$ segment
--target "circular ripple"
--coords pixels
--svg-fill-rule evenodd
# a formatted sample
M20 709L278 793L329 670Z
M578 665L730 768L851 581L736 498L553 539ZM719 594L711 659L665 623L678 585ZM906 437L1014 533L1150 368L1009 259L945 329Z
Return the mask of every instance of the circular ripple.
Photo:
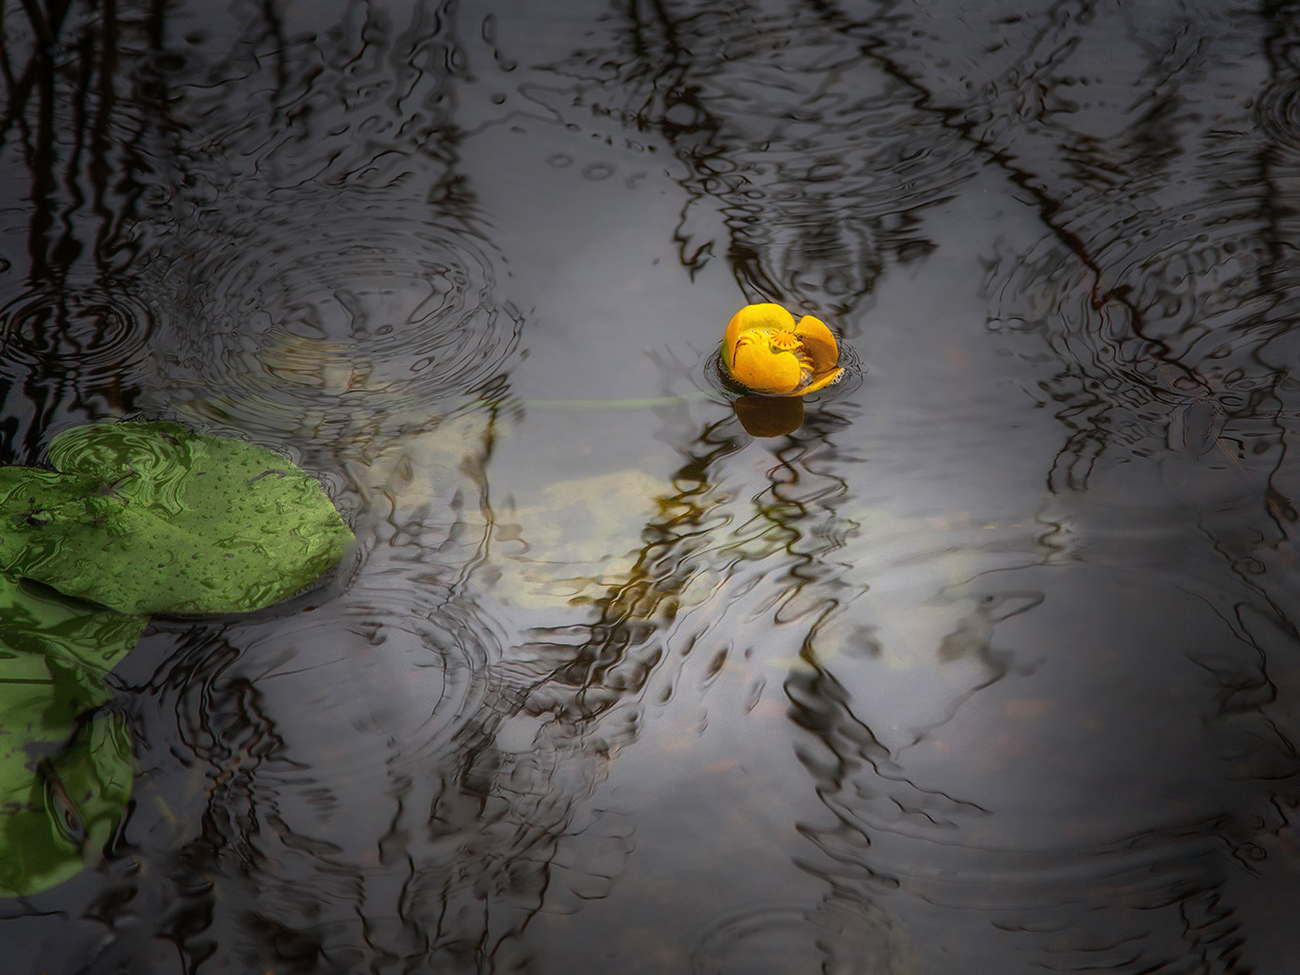
M1285 78L1265 87L1261 92L1256 103L1256 117L1261 132L1280 148L1294 152L1300 149L1300 87L1295 86L1295 77Z
M993 298L988 326L1029 363L1054 362L1041 384L1044 405L1052 404L1073 432L1061 455L1061 483L1082 486L1098 452L1109 448L1141 456L1154 455L1182 436L1177 429L1188 409L1231 420L1257 409L1260 392L1276 385L1281 375L1263 352L1275 333L1276 301L1266 274L1270 262L1253 189L1244 185L1207 187L1205 194L1162 199L1160 186L1152 180L1135 182L1113 200L1100 201L1090 195L1066 222L1069 233L1050 233L1022 253L1007 253L994 265L986 286ZM1140 222L1129 216L1139 203L1148 207Z
M153 327L152 315L139 296L94 288L62 292L34 291L21 295L0 308L0 360L10 369L16 365L51 376L69 377L86 391L109 380L129 385L141 377L150 358L148 343Z
M314 207L307 216L253 221L194 243L191 258L172 275L188 287L175 301L183 312L161 338L170 407L258 431L339 437L338 422L366 427L365 437L414 429L476 398L490 394L518 340L519 316L494 300L495 275L490 245L462 227L439 226L394 214L320 212Z

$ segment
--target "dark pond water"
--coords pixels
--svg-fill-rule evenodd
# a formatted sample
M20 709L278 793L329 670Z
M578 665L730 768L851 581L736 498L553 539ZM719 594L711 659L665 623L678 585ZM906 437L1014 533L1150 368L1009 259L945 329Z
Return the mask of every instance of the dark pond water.
M137 763L131 802L114 842L73 880L0 905L6 971L22 973L698 973L1000 975L1035 972L1292 973L1300 955L1300 468L1290 453L1300 420L1300 5L1209 2L514 2L4 0L0 134L0 462L36 465L54 434L87 421L157 416L280 449L322 479L361 542L323 588L246 618L158 619L110 678L113 709L127 717ZM716 349L728 318L750 301L772 301L828 321L846 345L851 377L807 401L802 426L780 437L751 437L716 374Z

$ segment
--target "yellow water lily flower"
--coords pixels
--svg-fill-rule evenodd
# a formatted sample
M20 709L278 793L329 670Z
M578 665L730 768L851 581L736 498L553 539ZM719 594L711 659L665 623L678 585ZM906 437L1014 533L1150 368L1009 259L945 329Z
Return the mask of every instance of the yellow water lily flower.
M819 390L838 380L844 371L837 366L839 354L836 340L827 325L812 316L805 316L796 323L790 312L773 302L746 305L731 319L724 337L722 356L728 372L735 380L753 391L772 395L799 396Z

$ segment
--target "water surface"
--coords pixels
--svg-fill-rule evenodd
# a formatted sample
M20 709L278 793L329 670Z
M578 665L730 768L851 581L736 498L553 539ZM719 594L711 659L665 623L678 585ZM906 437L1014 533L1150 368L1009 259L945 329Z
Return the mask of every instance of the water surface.
M1292 909L1300 889L1300 614L1295 467L1287 457L1297 404L1297 11L1288 5L1121 3L563 3L48 3L5 2L0 70L0 461L39 464L53 435L86 421L163 416L279 449L320 477L362 541L322 588L245 618L158 619L112 677L113 709L128 716L138 764L133 799L116 842L71 882L0 906L13 971L37 973L894 973L1287 973L1300 950ZM747 434L711 359L728 318L749 300L824 318L844 340L852 376L806 402L802 426L774 438Z

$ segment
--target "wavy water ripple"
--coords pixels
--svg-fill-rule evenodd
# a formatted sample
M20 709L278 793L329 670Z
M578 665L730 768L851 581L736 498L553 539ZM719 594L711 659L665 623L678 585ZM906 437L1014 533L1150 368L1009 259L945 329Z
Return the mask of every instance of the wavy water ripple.
M862 55L882 42L873 22L857 22L828 8L789 17L785 14L687 4L652 11L634 3L610 47L582 53L556 70L574 80L573 101L598 117L618 119L626 128L660 132L687 171L680 184L695 204L687 208L675 234L681 260L695 275L716 257L725 260L750 300L784 301L814 314L844 317L862 301L887 262L912 260L933 251L934 244L920 229L917 215L946 197L971 176L970 153L942 135L943 120L925 111L902 108L915 93L885 59ZM569 118L578 114L556 101L552 107Z

